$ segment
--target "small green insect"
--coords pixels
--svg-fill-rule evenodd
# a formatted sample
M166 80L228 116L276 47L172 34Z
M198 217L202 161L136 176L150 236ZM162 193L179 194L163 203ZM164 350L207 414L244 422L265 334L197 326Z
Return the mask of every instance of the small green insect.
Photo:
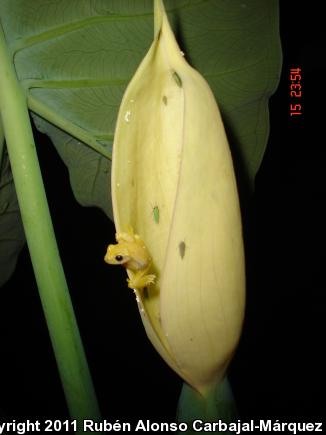
M182 81L180 77L176 71L173 71L172 76L177 85L181 88L182 86Z
M183 259L185 255L186 249L186 245L184 241L181 241L179 244L179 252L181 259Z
M152 212L155 223L159 224L160 215L159 208L156 204L156 206L152 207Z

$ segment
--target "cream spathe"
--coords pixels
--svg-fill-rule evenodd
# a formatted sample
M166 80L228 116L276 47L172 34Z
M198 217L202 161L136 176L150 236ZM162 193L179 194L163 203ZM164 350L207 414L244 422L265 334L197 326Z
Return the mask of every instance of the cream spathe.
M213 95L206 81L187 63L174 38L162 2L158 0L155 4L155 37L151 47L128 86L121 104L115 134L112 167L112 199L116 229L119 234L131 226L144 241L152 259L151 273L156 274L155 284L145 291L136 290L140 313L147 333L154 346L169 365L189 384L203 394L211 385L222 378L239 339L243 319L245 291L244 257L239 203L232 161L221 117Z

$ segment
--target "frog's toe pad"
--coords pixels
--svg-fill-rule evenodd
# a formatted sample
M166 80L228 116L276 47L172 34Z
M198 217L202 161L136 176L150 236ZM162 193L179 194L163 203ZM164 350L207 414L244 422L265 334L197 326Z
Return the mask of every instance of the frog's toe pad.
M146 285L144 287L148 285L153 284L155 282L156 276L153 274L148 274L150 275L146 275L143 277L146 282Z
M155 280L156 276L153 274L148 274L150 275L139 276L135 275L135 276L129 279L127 279L128 285L128 287L133 289L137 289L139 290L144 288L155 282Z

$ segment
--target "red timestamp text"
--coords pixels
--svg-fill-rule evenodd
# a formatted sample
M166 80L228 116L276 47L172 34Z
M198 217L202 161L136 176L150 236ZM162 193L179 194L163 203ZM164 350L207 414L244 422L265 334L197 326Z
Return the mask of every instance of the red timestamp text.
M290 105L290 109L289 113L291 117L294 116L298 116L302 115L302 72L301 68L297 67L290 69L289 80L290 80L289 87L290 99L291 97Z

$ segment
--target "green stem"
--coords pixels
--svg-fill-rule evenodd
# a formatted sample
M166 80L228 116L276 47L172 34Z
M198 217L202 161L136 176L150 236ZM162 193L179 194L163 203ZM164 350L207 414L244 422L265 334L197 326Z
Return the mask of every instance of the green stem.
M200 419L203 423L208 422L217 422L219 419L225 423L237 422L238 414L236 405L230 385L226 377L217 384L213 384L205 396L201 395L186 383L183 384L181 394L179 399L177 419L179 423L184 422L188 424L188 430L185 432L187 435L199 433L192 429L193 422ZM232 433L228 431L222 433L227 434ZM215 432L219 434L223 432Z
M11 57L8 52L2 27L0 25L0 55L1 63L0 86L1 116L16 189L27 241L43 307L55 355L68 406L71 416L79 421L85 418L94 419L99 419L99 411L95 394L87 363L78 329L57 246L44 188L30 123L26 99L17 79Z
M1 118L0 116L0 172L1 170L2 162L4 146L4 133ZM0 113L1 111L1 99L0 101Z

